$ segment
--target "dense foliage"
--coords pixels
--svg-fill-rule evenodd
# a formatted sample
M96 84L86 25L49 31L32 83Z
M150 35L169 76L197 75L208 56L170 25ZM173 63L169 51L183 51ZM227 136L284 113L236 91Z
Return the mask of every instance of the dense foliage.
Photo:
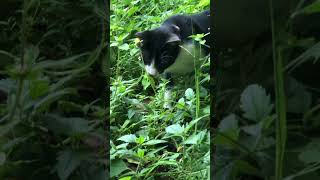
M106 18L105 6L102 1L86 0L75 1L71 0L2 0L0 8L1 15L0 24L0 179L86 179L106 179L107 173L106 168L106 136L105 125L106 111L105 107L106 103L105 86L106 78L103 73L106 56Z
M209 68L210 62L208 57L204 58L202 64L193 76L188 76L187 81L181 81L176 88L174 97L172 98L173 108L163 109L164 102L163 97L166 82L161 79L151 78L144 70L143 63L139 57L139 50L135 43L135 33L157 27L167 18L173 15L181 13L186 14L196 13L209 8L209 0L198 1L187 0L168 1L170 0L152 1L138 0L134 1L112 0L111 5L110 25L111 77L110 113L111 145L110 155L111 165L110 177L114 179L118 178L123 179L205 179L209 178L210 161L209 126L210 101L209 94L209 73L204 71ZM193 38L201 42L202 35L198 35Z
M284 18L273 14L275 7L271 6L270 16L271 24L269 33L243 47L236 48L223 53L225 58L218 58L217 61L229 62L226 66L231 67L235 64L240 65L232 68L218 69L222 71L226 69L231 71L217 77L217 81L229 84L228 88L221 89L213 92L218 94L218 103L225 102L225 104L221 104L219 111L223 112L223 117L212 140L212 144L216 149L213 153L213 179L225 180L234 179L244 179L248 180L259 179L291 180L308 179L320 179L320 136L319 132L320 112L320 88L319 73L320 65L319 61L320 53L319 47L320 43L320 1L299 1L300 3L289 11L291 16ZM246 5L250 10L250 4Z

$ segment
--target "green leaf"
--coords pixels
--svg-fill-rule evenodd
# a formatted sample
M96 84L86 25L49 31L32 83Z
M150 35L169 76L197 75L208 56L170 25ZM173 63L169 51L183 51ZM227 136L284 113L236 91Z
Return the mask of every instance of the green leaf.
M88 133L91 129L89 126L89 121L87 120L82 118L74 117L67 118L56 116L50 115L52 116L47 116L46 120L49 129L58 134L63 134L67 135L72 136L80 134Z
M165 128L166 133L171 134L177 135L181 135L184 131L184 127L183 127L179 124L176 124L166 127L166 130Z
M139 8L140 7L134 6L132 7L128 10L127 15L129 17L133 15Z
M227 117L223 118L223 119L220 123L218 127L219 131L223 132L231 129L238 129L238 121L235 115L233 114L228 115Z
M220 123L218 127L218 133L215 138L214 136L213 143L216 145L225 145L231 147L236 147L241 148L234 143L237 142L239 136L240 130L238 126L238 121L235 115L233 114L231 114L223 119Z
M81 54L75 55L67 58L56 60L48 60L42 61L33 66L33 70L39 70L52 68L59 69L64 69L73 63L75 63L75 59L76 60L84 56L88 55L88 53L83 53Z
M118 180L131 180L132 178L132 176L125 176L127 177L123 177Z
M194 89L189 88L185 91L185 95L188 100L192 100L195 96L195 94L193 90Z
M4 164L6 160L6 154L4 152L0 152L0 166L4 165Z
M234 165L236 166L233 168L238 168L236 169L242 173L252 175L258 176L260 175L260 171L255 167L248 162L246 161L241 160L237 160Z
M74 89L70 88L66 88L68 89L57 90L59 91L53 92L42 98L34 104L34 110L42 111L46 108L52 103L55 101L59 100L61 97L65 95L74 93Z
M119 47L120 50L125 50L125 51L130 49L129 45L126 43L124 44L123 44L120 46Z
M205 115L203 116L193 120L189 123L186 125L185 129L185 133L186 133L195 125L201 120L209 115Z
M147 175L146 173L147 177L149 173L150 174L153 170L159 166L166 166L164 165L171 166L178 166L177 162L175 161L165 161L161 160L151 166L151 168L149 169L146 168L147 171L148 169Z
M120 159L114 159L116 160L112 160L110 164L110 178L115 177L119 175L124 171L128 169L128 168L124 162Z
M184 98L180 98L177 104L176 103L177 108L182 109L184 109L185 105L185 101Z
M320 163L320 139L314 139L309 143L308 143L299 155L299 159L305 163L309 163L318 162Z
M143 144L145 140L146 139L142 136L138 136L140 137L136 139L136 143L139 144Z
M197 144L201 143L201 142L204 138L206 134L206 130L204 130L198 133L199 134L194 134L190 136L189 136L187 140L182 143L186 144Z
M31 65L30 66L35 64L36 60L38 57L40 52L38 47L36 46L30 45L25 49L24 58L24 59L27 65Z
M317 0L315 1L311 4L304 8L303 9L302 11L307 14L318 13L320 12L320 0Z
M265 91L262 87L255 84L253 85L249 85L244 91L241 95L240 104L241 109L245 112L243 116L251 120L256 121L260 121L264 118L268 116L271 112L273 108L273 104L271 104L271 100L269 95L267 95Z
M137 152L137 156L141 158L145 157L144 156L145 151L144 150L139 148Z
M152 140L148 141L142 145L154 145L162 143L166 143L168 141L162 140Z
M133 109L129 109L128 112L128 118L130 119L134 116L135 112Z
M82 155L78 152L74 152L70 150L66 150L61 152L57 159L58 161L57 165L56 166L59 178L62 180L67 180L68 178L80 164L81 163Z
M123 141L127 143L135 143L137 138L136 135L132 134L128 134L130 135L125 135L117 139L118 140Z
M320 151L318 150L312 149L308 149L304 151L299 155L299 158L302 162L307 163L313 163L320 162Z
M315 63L320 57L320 42L317 43L308 49L298 57L286 65L285 69L288 70L289 74L291 72L300 65L304 63L309 60L311 60L313 59Z
M145 91L151 84L149 80L148 75L145 74L143 77L142 82L142 84Z
M43 80L34 80L30 82L30 96L34 99L43 95L47 93L49 89L49 80L45 79L41 79Z

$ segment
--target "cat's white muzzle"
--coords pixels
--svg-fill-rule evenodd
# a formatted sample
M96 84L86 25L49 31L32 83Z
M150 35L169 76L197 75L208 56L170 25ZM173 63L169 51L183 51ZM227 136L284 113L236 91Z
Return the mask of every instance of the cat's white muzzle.
M153 60L150 65L145 65L145 70L146 68L147 73L153 76L157 76L158 74L158 72L155 66L155 64L154 60Z

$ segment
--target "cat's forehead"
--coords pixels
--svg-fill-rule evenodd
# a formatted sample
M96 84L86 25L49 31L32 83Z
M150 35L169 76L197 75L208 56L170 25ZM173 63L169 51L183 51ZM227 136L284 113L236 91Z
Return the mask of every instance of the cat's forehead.
M161 28L157 28L149 31L150 32L149 36L144 40L149 41L151 41L159 43L163 43L169 38L170 34L171 33L166 30L166 29L159 27Z

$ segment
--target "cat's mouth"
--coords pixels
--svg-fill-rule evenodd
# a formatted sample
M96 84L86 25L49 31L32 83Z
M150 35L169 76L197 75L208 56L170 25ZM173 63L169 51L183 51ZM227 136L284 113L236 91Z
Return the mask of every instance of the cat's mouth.
M151 65L145 65L145 69L147 73L153 76L157 76L159 73L159 72L155 67L153 63L149 64Z

